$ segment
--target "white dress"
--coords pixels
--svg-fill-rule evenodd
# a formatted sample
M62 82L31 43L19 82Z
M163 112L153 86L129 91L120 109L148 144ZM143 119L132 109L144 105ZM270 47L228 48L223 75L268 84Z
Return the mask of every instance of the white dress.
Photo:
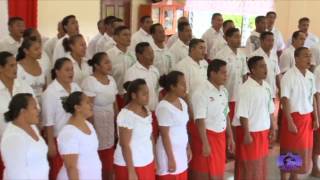
M10 121L2 137L1 144L1 154L4 164L5 168L4 173L4 179L19 179L23 180L27 179L32 180L39 179L43 180L48 179L49 171L49 165L47 160L47 156L48 148L44 140L39 133L35 125L32 126L32 127L39 139L38 141L35 140L28 134L22 129L13 124Z
M168 160L161 136L160 135L157 141L156 148L157 163L158 165L157 170L157 174L160 175L174 174L178 174L182 173L187 170L188 166L187 150L188 140L187 128L186 126L189 119L188 112L188 108L186 103L181 99L179 99L182 106L182 111L167 101L165 100L160 101L159 105L157 106L156 113L158 120L159 126L165 126L169 127L169 135L176 164L176 171L172 173L168 173Z
M79 129L73 125L67 124L63 128L59 134L57 139L58 145L58 149L61 155L76 154L78 155L77 167L79 174L79 180L99 180L103 178L101 173L102 167L97 150L98 150L98 140L95 131L93 127L90 123L86 121L86 123L90 130L90 135L86 134ZM63 165L58 174L57 180L67 180L68 178L67 171L65 165Z

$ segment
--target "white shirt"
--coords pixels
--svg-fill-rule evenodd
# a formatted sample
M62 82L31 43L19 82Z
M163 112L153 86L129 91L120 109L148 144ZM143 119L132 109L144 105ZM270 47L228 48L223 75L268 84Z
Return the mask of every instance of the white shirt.
M228 72L227 80L225 84L225 86L227 89L229 93L229 102L234 102L237 98L238 94L238 90L240 86L243 82L243 76L247 74L249 72L246 59L246 55L239 50L241 49L237 49L237 54L234 53L229 46L227 46L220 51L219 51L216 57L214 58L223 60L228 63L227 64L227 74Z
M310 50L312 54L311 64L315 66L318 66L320 63L320 42L317 43L313 46L310 48Z
M202 35L202 39L205 41L207 52L207 54L210 54L211 49L217 41L217 40L220 35L223 39L223 32L221 27L219 31L217 31L212 27L211 27Z
M313 46L319 42L319 38L314 34L310 32L308 32L308 36L306 38L304 43L304 47L305 47L309 48ZM291 37L288 41L287 47L288 45L289 47L292 43L292 39Z
M191 100L193 107L194 119L204 119L205 123L206 129L219 133L225 131L227 124L227 116L229 112L228 99L228 94L227 89L222 86L220 86L218 90L212 83L207 80L207 81L200 86L193 95Z
M47 41L46 42L43 46L44 51L46 52L49 57L51 62L53 63L54 62L53 57L53 55L56 44L58 41L59 40L58 37L54 37L52 38Z
M176 34L171 35L167 41L166 46L169 48L179 39L178 34L178 32L174 33Z
M47 158L48 147L47 147L46 143L38 131L35 125L31 126L33 130L36 134L39 139L36 141L28 134L24 130L10 122L7 127L2 137L1 142L1 154L3 162L5 167L4 172L4 179L41 179L48 179L49 173L49 166Z
M157 167L157 175L179 174L187 170L188 166L188 162L187 151L188 142L187 123L189 119L187 103L183 99L179 98L179 100L182 106L182 110L178 108L169 102L165 100L160 101L157 107L156 111L156 115L158 120L159 126L169 127L169 137L171 142L172 148L173 153L176 164L176 171L171 173L168 172L168 160L161 136L159 136L156 142Z
M273 27L271 31L273 33L274 37L274 45L272 51L274 51L276 53L278 51L280 51L284 49L285 48L285 44L282 34L277 28Z
M293 66L295 67L289 69L284 75L281 80L281 97L285 97L289 99L290 103L290 107L291 113L296 112L300 113L301 114L305 114L309 113L313 111L313 101L314 95L316 92L314 75L308 70L304 76L297 67Z
M264 50L260 47L259 49L254 52L253 53L251 56L262 56L264 59L267 66L267 76L266 80L270 86L272 90L272 97L275 98L276 96L277 87L276 84L276 76L279 75L280 75L280 69L278 63L278 59L277 55L275 51L272 51L270 52L270 56L267 55Z
M227 43L227 42L222 36L218 36L217 39L217 40L212 47L210 51L210 55L209 53L208 57L211 61L212 60L216 57L217 53L227 46L228 46Z
M129 48L130 50L135 51L135 48L138 43L143 42L147 42L151 44L153 41L153 39L151 35L141 28L139 30L132 35L131 40L131 44Z
M104 36L99 32L99 33L94 36L90 41L88 44L87 52L88 58L92 58L93 56L96 52L96 47L98 40L102 37Z
M315 82L315 88L317 93L320 93L320 66L319 65L315 68L314 72Z
M287 49L284 50L280 57L279 62L279 66L281 73L284 73L289 69L295 66L295 59L294 55L295 49L291 44Z
M62 128L67 122L70 118L71 114L65 112L62 105L62 101L70 95L56 79L47 87L42 96L42 111L41 111L43 123L44 126L53 126L54 130L54 136L56 137ZM82 91L76 83L71 83L71 93L77 91Z
M86 121L86 123L90 130L90 134L86 134L75 126L70 124L65 125L59 134L57 141L59 153L62 155L66 155L77 154L78 156L77 163L77 167L79 175L79 179L83 179L102 180L102 167L100 159L98 153L98 141L93 125ZM58 174L57 180L68 180L67 170L64 164Z
M246 55L249 56L256 50L259 48L260 48L260 33L259 33L254 30L255 31L252 31L249 37L246 42Z
M152 43L152 47L154 52L154 65L159 71L160 75L168 74L172 68L174 62L172 53L166 48L168 47L160 48L154 43Z
M190 97L191 97L193 93L199 85L206 81L207 77L207 72L208 64L205 60L201 60L200 59L199 64L189 56L187 56L187 57L180 61L176 66L176 70L183 72L186 82L187 87L187 91Z
M81 89L82 87L83 92L88 93L94 96L93 109L93 120L94 120L93 124L96 130L99 141L99 150L111 148L114 144L114 109L113 105L116 99L116 95L118 91L116 83L112 76L108 76L109 84L103 84L99 81L93 76L89 76L82 81Z
M175 65L183 59L188 56L189 52L189 46L185 44L178 38L175 43L171 46L169 50L173 56L173 60L174 64Z
M18 42L11 37L13 36L8 35L6 36L0 40L0 52L3 51L7 51L11 53L15 56L17 55L18 49L21 45L23 41L22 37L20 41L21 42Z
M32 89L28 84L21 80L17 78L14 81L12 93L12 95L10 94L9 89L5 86L1 80L0 81L0 135L1 137L3 133L7 125L7 124L4 118L4 113L5 113L9 110L8 107L11 100L14 95L21 93L29 93L33 95L34 97L34 93Z
M101 36L97 42L96 47L96 53L101 52L106 52L107 50L106 46L107 42L111 40L112 39L106 32L102 37Z
M74 74L73 79L73 81L79 85L81 85L82 80L86 78L87 77L92 74L92 67L88 65L87 61L83 58L82 57L81 63L81 67L80 67L78 62L72 57L70 53L68 53L66 57L70 59L72 61Z
M50 79L51 81L51 71L54 64L51 63L53 62L51 62L49 57L45 51L43 49L41 56L40 60L39 58L38 61L40 65L43 69L43 71L47 80Z
M247 118L248 122L249 131L252 132L264 131L270 128L270 114L274 113L275 106L274 108L274 103L271 94L271 88L267 82L263 80L262 86L255 81L250 76L247 81L240 87L239 92L239 98L236 102L236 114L234 119L232 123L233 126L241 126L240 121L240 117Z
M130 129L132 133L130 141L130 145L132 156L133 163L134 167L142 167L147 165L151 163L154 159L152 142L151 138L152 132L152 118L151 113L146 117L142 117L132 111L125 108L123 108L118 115L117 120L117 126L120 127ZM114 155L114 164L121 166L127 166L123 156L121 147L118 141Z
M107 53L111 61L112 65L112 75L114 78L117 84L118 90L120 94L124 94L124 90L123 88L125 72L137 61L134 53L128 50L125 52L121 51L117 46L114 46L114 47L107 51Z
M64 57L66 57L67 53L64 48L63 45L63 41L65 38L69 38L69 36L67 33L66 35L59 39L56 44L53 52L52 60L53 64L57 59Z
M105 50L106 53L107 51L115 46L116 46L117 43L116 42L112 37L110 40L106 42L105 47L106 52Z
M159 86L158 81L160 77L159 70L158 72L157 68L152 65L148 69L142 65L138 62L136 62L133 66L128 69L125 74L124 83L128 81L132 81L139 78L145 80L147 84L149 91L149 101L148 106L151 111L154 111L156 108L157 103L158 105L158 100Z

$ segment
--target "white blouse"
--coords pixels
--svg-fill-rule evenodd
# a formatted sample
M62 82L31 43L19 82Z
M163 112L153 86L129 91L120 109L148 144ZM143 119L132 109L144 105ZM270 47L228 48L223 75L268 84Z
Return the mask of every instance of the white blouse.
M35 125L32 126L32 127L39 139L38 141L35 140L28 134L22 129L15 125L10 122L7 127L2 137L1 142L1 154L4 164L5 168L4 173L4 179L39 179L43 180L48 179L49 171L49 165L47 160L47 156L48 148L44 140L39 133Z

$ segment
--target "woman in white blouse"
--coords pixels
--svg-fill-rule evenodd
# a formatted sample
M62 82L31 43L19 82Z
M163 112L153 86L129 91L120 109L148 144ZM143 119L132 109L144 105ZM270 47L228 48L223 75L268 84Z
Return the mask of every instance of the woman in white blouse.
M92 59L87 62L93 69L93 75L88 77L83 80L81 87L84 92L89 94L94 97L93 104L94 102L93 111L93 124L97 133L99 142L99 155L102 162L103 169L102 170L103 179L113 180L113 157L114 153L115 131L114 129L115 125L115 119L117 112L117 106L115 102L116 96L118 92L116 83L113 77L109 75L112 69L111 62L106 53L102 52L94 55Z
M158 165L157 170L158 179L161 180L175 179L184 180L188 180L188 175L187 171L188 165L189 160L191 160L191 152L190 147L188 142L187 123L189 119L188 111L188 107L186 103L182 98L186 95L186 82L183 73L176 71L171 71L168 75L164 75L160 77L159 83L167 92L162 101L161 100L156 109L156 115L158 119L160 135L157 141L156 148L157 161Z
M102 179L101 170L102 169L100 160L97 152L98 148L98 140L94 128L91 123L86 120L93 115L91 99L82 92L74 92L68 97L63 102L63 107L66 112L72 114L67 123L63 128L59 134L57 139L59 152L61 153L64 163L58 175L58 180L98 180Z
M47 157L48 148L44 140L40 135L36 126L39 122L39 110L36 101L31 94L25 93L20 93L13 97L9 105L9 110L4 115L8 125L3 134L1 141L1 153L5 166L4 175L4 179L48 179L49 167Z
M133 180L143 179L154 180L155 178L154 156L153 152L152 129L152 118L151 113L145 106L148 104L149 96L148 88L144 79L137 79L131 82L126 82L124 86L127 92L125 99L127 105L121 110L117 118L117 124L119 136L119 141L116 147L114 158L115 170L115 179L118 180L128 179Z

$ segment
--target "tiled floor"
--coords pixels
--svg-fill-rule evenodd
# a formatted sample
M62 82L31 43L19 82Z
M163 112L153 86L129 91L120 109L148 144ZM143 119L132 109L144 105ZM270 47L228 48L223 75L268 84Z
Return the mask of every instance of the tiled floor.
M268 159L268 180L280 180L280 172L277 166L276 161L277 158L279 154L279 145L277 145L271 150L270 151ZM226 168L225 179L228 180L233 180L234 178L234 161L232 161L228 163ZM307 174L303 175L302 174L299 178L302 180L319 180L320 178L316 178L312 177ZM318 163L320 163L319 161Z

